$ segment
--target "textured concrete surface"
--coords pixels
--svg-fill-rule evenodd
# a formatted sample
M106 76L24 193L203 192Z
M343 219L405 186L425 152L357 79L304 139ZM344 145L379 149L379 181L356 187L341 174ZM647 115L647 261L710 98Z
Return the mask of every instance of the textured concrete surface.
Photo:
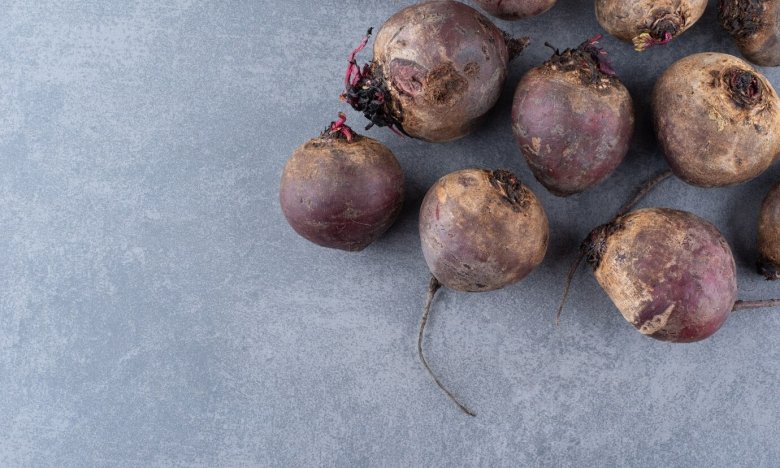
M553 198L536 183L512 142L508 117L512 88L523 72L549 56L545 40L564 49L599 31L589 1L564 1L538 20L499 24L535 42L513 66L503 99L479 133L452 144L434 145L398 138L384 129L370 132L395 150L407 175L408 201L402 217L385 238L362 253L350 254L318 248L295 235L283 219L277 200L278 180L287 155L336 116L345 56L368 26L377 26L407 0L165 1L5 1L0 16L0 466L777 466L780 455L778 383L780 379L780 310L743 312L731 318L716 336L696 345L671 345L644 338L624 321L587 271L580 272L560 328L552 321L564 275L582 237L611 214L638 182L666 166L649 131L648 94L657 75L674 60L698 50L736 51L729 38L715 24L714 1L702 21L671 46L636 55L627 44L605 38L615 66L637 100L638 126L630 157L606 183L591 192L567 199ZM423 192L441 175L468 166L511 168L530 184L548 211L553 234L546 262L525 281L494 293L441 293L426 340L430 361L446 383L480 414L474 419L463 416L432 384L415 355L416 332L428 275L419 247L416 218ZM702 190L671 180L644 204L688 209L713 221L731 242L737 257L741 298L780 296L780 285L764 282L753 272L755 225L760 199L780 174L777 167L740 188ZM780 86L780 70L766 70L771 80Z

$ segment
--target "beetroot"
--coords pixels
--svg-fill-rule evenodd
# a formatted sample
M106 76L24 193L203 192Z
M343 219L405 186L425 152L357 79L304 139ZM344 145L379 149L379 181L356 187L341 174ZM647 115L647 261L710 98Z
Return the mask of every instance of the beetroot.
M492 171L477 169L469 169L452 173L441 178L427 192L420 210L420 235L424 257L433 276L418 338L418 352L423 363L441 389L467 414L474 415L442 385L432 372L422 352L422 340L431 304L437 290L443 285L455 290L473 292L499 289L522 279L541 263L545 255L549 237L548 221L544 210L536 196L511 173L503 170Z
M390 150L375 140L355 134L344 123L345 117L340 113L340 119L318 137L297 148L285 165L281 181L280 202L285 217L296 232L305 238L321 246L350 251L362 250L383 234L392 224L399 214L402 206L404 178L400 165Z
M595 5L596 16L602 27L610 34L624 41L633 43L636 50L641 52L652 46L666 44L692 26L704 14L708 0L596 0Z
M775 280L780 278L780 183L777 183L769 192L764 199L759 216L758 229L758 248L760 256L758 264L759 272L765 276L767 280Z
M752 63L763 66L780 66L780 2L773 0L719 0L718 5L720 23L735 40L742 54Z
M672 209L641 209L618 218L611 223L596 228L589 236L584 247L597 280L624 317L642 333L660 340L678 342L698 341L712 335L725 321L734 306L737 291L735 262L727 242L715 227L708 222L692 214Z
M555 195L566 196L586 190L607 178L620 164L627 153L634 126L633 104L629 92L616 76L605 57L606 52L596 46L601 36L597 36L574 49L556 50L550 60L528 72L517 85L512 112L513 134L536 179Z
M556 0L475 0L482 8L492 15L505 20L517 20L531 17L539 15L547 11L555 5Z
M448 288L470 292L495 290L522 279L541 263L546 251L549 233L547 218L543 208L534 194L508 171L493 171L470 169L452 173L438 180L425 196L420 211L420 234L424 257L434 277Z
M347 88L342 98L371 121L369 125L388 126L415 138L435 142L450 141L467 135L479 124L498 99L507 75L507 62L524 48L527 41L511 39L482 14L467 5L451 0L439 0L416 4L401 10L387 20L378 33L374 45L374 60L360 70L354 60L355 54L361 50L365 42L352 53L345 83Z
M631 212L593 230L583 244L583 249L598 281L625 319L643 334L659 340L682 343L699 341L712 335L721 327L732 311L763 307L777 306L780 301L736 301L737 288L735 263L730 247L719 231L711 223L690 213L666 208L650 208Z
M771 165L780 151L780 100L769 81L760 73L743 60L726 54L716 53L699 53L684 58L671 65L657 81L652 95L653 118L659 142L669 164L676 175L690 184L706 187L718 187L741 183L756 177Z

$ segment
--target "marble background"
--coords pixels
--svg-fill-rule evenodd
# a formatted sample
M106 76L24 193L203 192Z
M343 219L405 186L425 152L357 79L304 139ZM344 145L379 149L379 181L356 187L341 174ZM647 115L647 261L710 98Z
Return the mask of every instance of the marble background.
M656 76L675 60L697 51L739 52L717 24L714 0L702 20L671 46L639 54L611 37L602 41L635 99L638 127L628 159L608 181L592 191L566 199L552 197L532 178L511 137L509 113L513 89L521 74L550 56L544 41L565 49L600 31L589 1L562 0L547 14L529 21L499 24L513 33L532 36L533 44L514 64L500 103L480 131L455 143L435 145L399 138L380 128L369 132L395 151L406 173L408 200L400 220L380 242L357 254L322 249L298 237L284 221L277 199L280 172L291 150L319 132L344 107L338 100L347 54L368 26L377 26L409 0L204 1L200 0L3 0L0 18L0 466L773 466L780 457L778 382L780 378L780 310L760 310L735 314L713 338L694 345L672 345L643 337L624 321L588 271L580 271L560 328L552 321L562 283L579 242L592 227L606 221L639 182L666 167L650 129L648 100ZM416 332L429 275L420 251L416 217L424 191L441 175L470 166L511 169L530 185L547 209L553 231L544 264L522 282L489 294L441 293L427 335L428 358L450 388L480 414L474 420L459 413L425 375L415 353ZM705 191L672 179L643 204L687 209L716 223L734 248L742 298L780 297L780 287L754 274L756 220L761 198L780 175L777 167L743 186ZM780 87L780 70L766 70L771 81Z

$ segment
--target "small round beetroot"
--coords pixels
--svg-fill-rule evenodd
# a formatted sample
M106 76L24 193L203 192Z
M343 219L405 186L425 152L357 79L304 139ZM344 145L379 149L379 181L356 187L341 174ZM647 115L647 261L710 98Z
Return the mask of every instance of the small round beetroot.
M577 47L560 52L556 50L550 60L528 72L519 83L515 92L512 114L514 136L536 179L555 195L565 196L587 190L607 178L619 165L627 153L634 126L634 114L631 96L612 70L605 58L606 53L597 46L599 35Z
M708 0L595 0L595 11L599 23L609 34L627 42L633 43L636 50L641 52L652 46L666 44L692 26L703 14L707 6Z
M721 327L735 306L737 290L735 262L729 245L717 229L711 223L690 213L672 209L652 208L638 210L619 217L615 220L592 231L583 246L597 280L626 320L643 334L659 340L675 342L695 342L709 337Z
M548 221L544 210L536 196L511 173L503 170L493 171L477 169L466 169L441 177L427 192L420 209L419 226L423 253L428 266L434 277L443 285L452 289L471 292L495 290L520 280L530 273L544 258L548 244L549 232Z
M742 54L752 63L762 66L780 66L780 2L773 0L719 0L718 5L720 23L735 40Z
M384 23L375 40L373 61L361 69L355 63L354 56L365 44L352 53L346 79L346 91L342 96L344 100L367 117L373 125L394 127L412 137L433 142L445 142L465 136L477 126L498 100L506 77L508 61L523 49L527 41L510 39L486 17L473 8L459 2L450 0L439 0L416 4L400 10Z
M338 121L333 123L327 131L296 149L285 165L281 181L280 204L286 219L297 233L314 243L326 247L350 251L362 250L382 235L394 222L402 209L404 178L401 167L391 151L376 140L355 134L344 123L343 113Z
M758 229L758 248L760 256L758 264L759 272L765 276L767 280L775 280L780 278L780 183L777 183L769 192L764 199L759 216Z
M780 151L780 100L769 81L747 62L727 54L717 53L699 53L684 58L671 65L656 82L652 97L653 119L659 143L669 164L676 175L690 184L705 187L718 187L742 183L759 175L771 165Z
M490 14L496 17L506 20L519 20L539 15L551 9L555 4L557 0L474 0L478 4Z

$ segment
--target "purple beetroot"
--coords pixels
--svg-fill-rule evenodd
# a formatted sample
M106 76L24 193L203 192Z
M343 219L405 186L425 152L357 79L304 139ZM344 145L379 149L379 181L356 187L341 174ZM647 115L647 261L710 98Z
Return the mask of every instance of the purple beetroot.
M582 248L597 280L626 320L642 334L659 340L681 343L700 341L715 333L733 311L779 305L780 301L737 301L736 267L730 247L717 228L707 221L688 212L664 208L639 209L618 217L614 220L593 230L584 243Z
M507 74L507 63L525 47L527 39L512 39L478 11L460 2L449 0L437 0L415 4L399 11L386 21L378 33L373 47L374 57L372 62L361 69L354 60L355 54L365 46L367 39L352 53L345 82L346 90L342 98L371 121L371 125L388 126L415 138L433 142L445 142L465 136L477 126L498 100Z
M657 79L652 96L653 119L659 144L671 168L678 177L691 184L706 187L720 187L745 182L764 172L775 160L780 151L780 99L767 78L745 61L731 55L719 53L699 53L677 60Z
M618 167L627 153L634 126L634 111L631 97L606 60L606 52L597 46L599 35L574 49L557 50L547 62L529 71L522 79L516 88L512 113L513 130L516 140L536 179L554 194L561 196L571 195L591 188L605 179Z
M296 232L305 238L321 246L349 251L360 251L382 235L394 222L401 210L404 194L404 177L400 165L390 150L376 140L355 134L344 122L345 116L340 113L340 118L318 137L313 139L296 149L286 164L282 176L280 192L280 203L286 219Z
M469 169L452 173L439 179L427 192L420 210L420 234L424 257L433 276L446 287L461 291L474 292L495 290L516 282L528 275L543 259L547 248L549 232L548 221L544 210L536 196L510 172Z

